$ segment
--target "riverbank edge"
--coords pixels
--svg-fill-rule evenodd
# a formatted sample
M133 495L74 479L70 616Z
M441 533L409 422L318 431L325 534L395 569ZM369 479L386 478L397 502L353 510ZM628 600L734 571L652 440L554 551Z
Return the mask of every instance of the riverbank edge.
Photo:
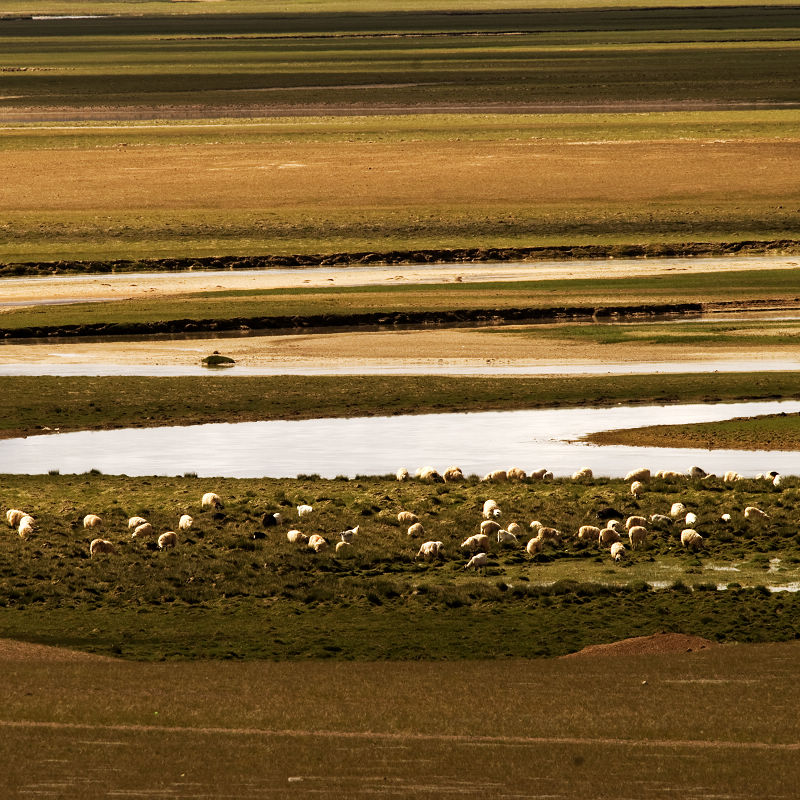
M577 245L396 250L387 252L371 251L284 255L271 254L246 256L236 255L204 257L97 260L73 260L10 262L0 263L0 277L98 273L203 270L228 270L338 266L467 263L530 261L598 260L616 258L710 257L748 255L800 254L800 239L750 240L724 242L697 242Z

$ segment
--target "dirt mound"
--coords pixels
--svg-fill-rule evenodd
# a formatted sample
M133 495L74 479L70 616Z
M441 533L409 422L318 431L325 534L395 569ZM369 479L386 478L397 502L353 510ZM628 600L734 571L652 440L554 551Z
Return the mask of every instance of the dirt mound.
M9 639L0 639L0 661L38 661L61 662L98 661L108 662L115 660L110 657L62 648L25 642Z
M656 654L694 652L714 647L716 643L702 637L676 633L658 633L653 635L630 638L610 643L589 646L577 652L565 655L563 658L590 656Z

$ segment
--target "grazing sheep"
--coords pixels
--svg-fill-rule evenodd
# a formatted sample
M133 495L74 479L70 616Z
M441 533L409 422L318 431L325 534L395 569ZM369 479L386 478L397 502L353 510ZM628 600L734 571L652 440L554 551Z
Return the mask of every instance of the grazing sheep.
M215 492L207 492L202 496L201 503L201 507L206 508L211 507L217 509L223 508L223 504L220 497Z
M401 482L406 481L410 479L410 475L407 469L403 467L397 470L396 475L396 479Z
M418 478L423 481L431 483L443 483L444 481L443 477L432 467L428 466L419 469L416 473Z
M443 476L445 483L449 483L463 481L465 480L463 473L460 467L456 466L451 466L444 471Z
M697 515L693 512L688 512L685 516L684 520L686 525L691 528L697 523Z
M288 531L287 532L287 540L291 543L296 543L307 544L310 538L298 530L293 529Z
M539 528L538 536L541 537L544 542L551 542L555 544L560 543L562 534L556 528L542 526L544 527Z
M536 480L543 480L548 471L546 468L542 468L536 470L529 473L529 477Z
M407 511L402 511L398 513L397 518L399 523L408 525L416 523L419 521L417 515L411 512Z
M578 540L583 541L588 541L597 539L601 533L601 529L599 527L590 525L584 525L579 528L577 535Z
M537 520L534 520L529 523L529 527L533 530L537 531L538 532L544 526L541 522Z
M115 552L114 544L110 541L101 538L97 538L92 540L89 547L90 557L92 557L96 554L113 553Z
M547 471L544 475L542 479L544 481L552 481L554 478L554 473L550 471Z
M423 558L427 560L437 558L440 556L444 545L442 541L429 541L422 543L416 556L415 559Z
M23 516L19 518L18 529L21 527L26 526L34 527L36 523L34 517L28 514L24 514Z
M502 528L500 524L493 520L483 520L480 525L480 532L490 536L494 534Z
M328 543L320 534L313 534L308 538L307 547L318 553L328 548Z
M708 473L704 470L698 466L692 466L688 471L689 476L693 478L702 478L707 477Z
M612 558L616 562L620 562L625 553L625 549L624 545L620 542L616 542L611 545L610 550L610 554Z
M193 519L189 514L185 514L180 517L178 525L179 530L184 531L190 530L193 524Z
M735 482L741 480L742 476L738 472L734 471L726 471L723 476L723 482L728 483Z
M495 519L501 516L501 511L495 500L489 499L484 502L483 509L483 517L486 519Z
M616 519L610 519L606 521L606 527L618 531L622 525L620 521Z
M173 531L166 531L159 536L157 542L159 549L173 548L177 545L178 539L177 533Z
M744 517L747 519L769 519L769 515L756 507L749 506L744 509Z
M153 526L149 523L145 522L145 523L136 527L131 534L131 538L137 538L147 536L151 536L154 532Z
M128 519L128 529L131 530L136 528L148 522L145 518L139 516L135 516Z
M412 537L423 536L425 532L424 528L422 524L417 522L408 527L407 532L407 536Z
M650 514L650 520L651 524L656 525L662 527L670 527L673 523L673 519L667 515L659 514Z
M352 547L351 542L343 540L338 542L335 547L335 552L338 554L342 552L347 550Z
M593 478L593 471L589 467L585 467L575 472L572 476L572 480L589 480Z
M507 526L506 530L510 533L514 534L515 536L519 536L523 534L524 530L522 526L516 522L512 522Z
M103 527L103 521L98 515L94 514L87 514L83 519L83 526L85 529L94 528L99 528Z
M634 481L630 486L630 491L634 498L638 499L642 494L644 490L644 484L640 481Z
M670 514L671 517L676 518L683 515L686 511L686 508L683 503L679 502L675 502L671 507Z
M23 517L18 527L18 534L20 538L25 539L34 533L34 526L33 522L28 521L33 519L31 517L27 516Z
M651 477L651 472L649 468L640 468L628 472L624 479L627 482L632 481L645 483L650 481Z
M265 512L261 518L261 523L263 527L272 527L280 525L283 523L283 515L279 512Z
M702 547L703 542L703 538L695 529L684 529L681 533L681 544L685 547L693 551Z
M598 544L602 546L612 544L621 540L620 534L612 528L607 527L601 530L598 536Z
M497 531L497 542L500 544L517 544L518 540L516 535L506 530L501 529Z
M526 551L530 556L534 556L542 551L544 544L544 540L539 536L537 536L532 538L527 542L526 547Z
M486 474L481 480L485 482L500 481L506 481L508 477L506 470L495 470Z
M18 528L20 521L24 516L29 516L24 512L17 509L9 509L6 513L6 517L8 525L13 528Z
M720 518L720 521L727 523L731 522L732 518L730 514L728 513L723 513Z
M358 535L360 526L355 526L354 528L350 529L340 532L340 537L343 542L351 543L354 537Z
M772 481L773 486L779 489L783 482L783 476L779 475L775 475Z
M527 476L526 471L518 467L514 467L507 470L507 476L508 480L525 480Z
M481 550L488 551L490 546L490 540L488 536L484 534L476 534L469 537L462 542L460 546L461 549L467 549L473 552Z
M644 526L635 525L628 529L628 535L631 549L635 550L642 546L646 546L647 530Z
M480 552L472 556L463 569L467 569L471 567L477 569L481 569L486 567L488 563L488 555L484 552Z
M304 505L298 505L297 508L298 517L302 517L309 516L313 511L313 506L302 504Z
M666 481L675 481L684 479L685 476L683 474L676 471L666 470L668 471L663 471L657 476Z
M632 527L637 526L647 526L648 521L645 517L639 516L634 516L627 517L624 528L628 530Z

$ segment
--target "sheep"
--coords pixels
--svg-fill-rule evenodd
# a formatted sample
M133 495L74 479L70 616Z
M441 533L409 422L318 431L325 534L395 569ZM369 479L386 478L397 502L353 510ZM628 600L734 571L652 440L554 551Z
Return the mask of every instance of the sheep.
M350 529L340 532L340 537L343 542L351 543L354 537L358 535L360 526L355 526L354 528Z
M154 531L153 526L149 523L145 522L145 523L136 527L131 533L131 538L137 538L152 535Z
M584 525L579 528L577 535L578 540L582 541L586 541L599 538L601 530L599 527L590 525Z
M476 569L481 569L486 567L488 563L488 555L484 552L480 552L472 556L465 566L464 569L472 567Z
M546 471L542 479L544 481L552 481L554 478L554 473L551 471Z
M483 517L486 519L495 519L501 516L501 511L495 500L489 499L484 502L483 509Z
M128 529L132 530L148 522L146 519L140 516L134 516L128 519Z
M517 536L510 532L502 529L497 531L497 542L500 544L516 544L518 541Z
M102 519L98 515L94 514L87 514L83 519L83 526L85 529L94 528L100 528L104 527Z
M180 517L178 524L179 530L184 531L190 530L193 524L193 519L189 514L185 514Z
M507 476L508 480L525 480L527 476L526 471L518 467L514 467L507 470Z
M756 507L749 506L744 509L744 517L747 519L769 519L769 515Z
M612 558L616 562L620 562L625 553L625 549L624 545L620 542L616 542L611 545L610 550L610 554Z
M648 521L645 517L639 516L634 516L627 517L624 528L628 530L632 527L637 526L647 526Z
M538 532L544 526L541 522L537 520L534 520L529 523L529 527L533 530L537 531Z
M287 540L291 543L296 543L307 544L310 538L298 530L293 529L288 531L287 532Z
M261 518L261 523L263 527L274 527L283 524L283 515L279 512L265 512Z
M426 466L417 470L417 477L421 480L430 483L443 483L444 480L437 470L430 466Z
M456 466L451 466L445 470L442 476L446 484L447 483L457 482L465 480L463 473L460 467Z
M661 527L666 526L671 526L673 523L673 519L667 515L659 514L650 514L650 520L651 524L656 525Z
M702 478L707 477L708 473L704 470L698 466L692 466L688 471L689 476L693 478Z
M684 529L681 533L681 544L685 547L691 550L696 550L703 546L703 537L695 530L690 528L688 529Z
M18 528L20 521L22 517L27 516L25 512L17 509L9 509L6 513L6 517L8 525L13 528Z
M735 482L741 480L742 476L738 472L732 471L726 471L723 476L723 482L728 483Z
M307 547L318 553L328 548L328 543L320 534L313 534L308 538Z
M483 520L480 525L480 533L485 534L490 536L498 532L502 527L500 524L493 520Z
M396 473L396 477L397 481L402 482L406 481L410 479L410 475L407 469L403 467L403 468L398 469Z
M313 511L313 507L309 505L302 504L297 506L298 517L305 517L310 515Z
M159 536L157 542L159 549L173 548L177 545L178 537L176 532L172 531L166 531Z
M36 522L33 516L26 514L19 518L18 529L24 526L29 526L32 528L35 526Z
M467 549L473 552L475 552L482 549L488 551L490 546L490 540L488 536L484 534L476 534L469 537L462 542L460 546L461 549Z
M423 536L425 532L424 527L421 523L417 522L408 527L407 532L408 537L414 537Z
M422 543L416 556L415 555L415 560L420 558L431 559L438 558L441 554L442 549L444 545L442 541L429 541Z
M683 503L679 502L675 502L671 507L670 514L671 517L676 518L683 515L686 511L686 508Z
M404 524L408 525L416 523L419 521L417 515L411 512L407 511L402 511L397 514L397 519L400 524Z
M590 467L585 467L572 474L572 480L589 480L593 478L593 472Z
M207 492L202 496L201 505L204 508L212 508L219 509L224 508L220 496L213 492Z
M634 481L630 486L630 491L634 498L638 499L644 491L644 484L640 481Z
M554 528L550 527L544 527L539 528L538 536L541 537L544 542L552 542L556 544L560 543L561 539L561 532Z
M698 516L693 512L688 512L684 518L685 524L691 529L697 522Z
M18 534L20 538L25 539L29 536L34 532L34 523L28 520L32 520L32 517L27 516L23 517L18 527Z
M529 473L529 477L536 480L541 480L544 478L548 471L546 468L540 468Z
M780 488L783 482L783 476L779 475L775 475L772 481L773 486L777 488Z
M500 481L506 481L508 477L506 470L495 470L486 474L481 480L485 482Z
M532 557L542 551L544 543L544 540L539 536L537 536L532 538L527 542L526 547L526 552Z
M338 541L335 547L335 552L338 554L342 552L347 550L352 547L351 542L342 540L344 541Z
M647 533L647 529L643 526L636 525L638 526L632 526L628 531L628 535L631 549L635 550L642 546L646 546Z
M89 548L90 557L92 557L96 554L115 553L115 546L111 541L101 538L97 538L91 541Z
M662 480L669 481L673 481L682 480L685 476L681 473L676 471L666 470L668 471L663 471L658 475Z
M516 522L512 522L507 526L506 530L510 533L514 534L515 536L519 536L523 534L524 530L522 526Z
M606 522L606 527L618 532L622 524L619 520L615 519L608 519Z
M621 540L620 534L612 528L603 528L598 535L598 544L602 546L618 542Z
M651 472L649 468L640 468L628 472L623 479L627 482L631 481L645 483L650 481L651 477Z
M720 518L720 521L727 523L731 522L732 519L731 514L727 513L723 513Z

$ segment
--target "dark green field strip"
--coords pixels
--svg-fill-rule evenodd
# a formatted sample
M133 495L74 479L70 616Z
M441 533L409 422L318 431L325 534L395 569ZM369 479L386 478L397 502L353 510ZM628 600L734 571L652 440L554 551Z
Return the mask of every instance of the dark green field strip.
M374 416L415 413L433 413L530 408L615 405L621 403L719 402L800 397L800 373L660 375L656 383L651 376L605 376L602 382L587 377L505 378L464 378L353 376L209 377L152 378L130 377L84 377L79 380L63 377L0 377L0 437L29 435L56 428L64 432L78 430L304 418Z

